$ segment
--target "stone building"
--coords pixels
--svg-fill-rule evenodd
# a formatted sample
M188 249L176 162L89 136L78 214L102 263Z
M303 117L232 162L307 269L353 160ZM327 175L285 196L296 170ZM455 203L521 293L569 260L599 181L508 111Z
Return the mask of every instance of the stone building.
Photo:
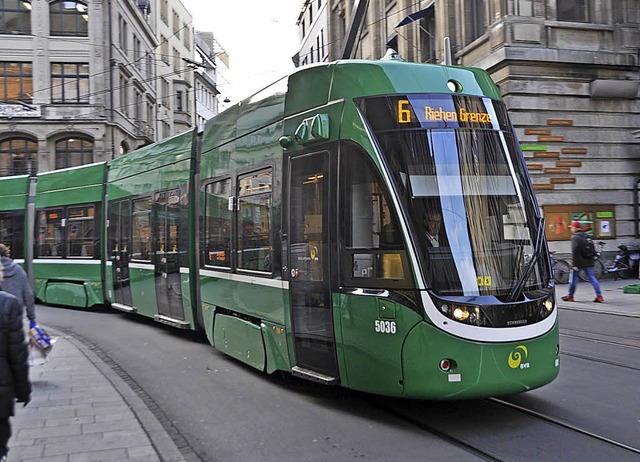
M594 237L607 243L605 250L614 251L619 243L639 237L635 190L640 174L640 9L636 0L431 0L370 0L356 56L376 60L385 54L387 41L395 37L400 56L410 61L442 63L444 56L444 37L450 37L453 64L485 68L499 87L510 111L540 203L547 221L547 235L552 249L564 253L569 252L570 235L567 225L574 220L582 221ZM354 0L329 0L326 11L327 61L340 58L344 37L351 20ZM305 8L316 2L305 1L300 18L305 18Z
M33 173L107 160L155 139L153 126L156 92L153 80L155 73L153 54L156 44L154 32L149 22L148 9L135 1L85 1L6 0L0 4L0 175Z

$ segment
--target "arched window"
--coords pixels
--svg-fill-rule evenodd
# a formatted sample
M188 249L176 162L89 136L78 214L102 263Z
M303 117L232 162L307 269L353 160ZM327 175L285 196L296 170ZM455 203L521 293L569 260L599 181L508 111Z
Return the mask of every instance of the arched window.
M130 150L129 145L126 141L122 141L120 145L120 150L119 154L122 155L128 154Z
M37 173L37 142L33 140L25 138L14 137L0 141L0 176L6 176L28 174L33 174Z
M93 163L93 141L87 138L75 137L71 137L60 140L55 143L55 168L59 169L78 166Z
M50 35L55 36L88 36L88 8L87 4L80 2L63 0L65 1L55 1L50 4Z
M26 35L31 34L31 14L32 6L30 0L4 0L0 2L0 34L13 34Z

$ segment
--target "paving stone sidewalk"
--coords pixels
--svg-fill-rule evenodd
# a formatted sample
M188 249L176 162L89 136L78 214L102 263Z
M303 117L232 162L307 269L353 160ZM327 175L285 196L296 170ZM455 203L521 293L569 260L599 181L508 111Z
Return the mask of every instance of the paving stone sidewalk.
M16 416L11 419L13 435L9 442L9 462L45 461L52 462L101 461L106 460L129 461L184 461L182 455L162 426L135 392L93 352L75 339L57 333L47 328L50 335L57 339L51 354L45 363L36 360L29 370L33 389L30 403L25 408L19 403L16 408Z

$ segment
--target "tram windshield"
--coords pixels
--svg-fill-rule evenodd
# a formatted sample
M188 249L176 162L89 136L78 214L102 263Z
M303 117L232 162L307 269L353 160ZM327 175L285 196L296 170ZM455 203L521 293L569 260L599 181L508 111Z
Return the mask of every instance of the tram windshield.
M415 246L421 257L427 286L439 296L466 296L489 295L504 297L521 284L525 290L541 289L546 270L541 259L534 258L538 236L535 205L504 105L500 102L481 97L421 94L367 98L359 101L359 107L372 129L381 152L391 171L409 220Z

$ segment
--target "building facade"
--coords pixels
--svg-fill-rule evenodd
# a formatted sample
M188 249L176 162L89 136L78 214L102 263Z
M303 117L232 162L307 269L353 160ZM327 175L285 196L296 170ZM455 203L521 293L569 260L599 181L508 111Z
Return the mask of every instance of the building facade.
M294 59L295 65L302 66L318 62L326 62L329 57L328 34L327 36L329 18L327 5L330 0L305 0L303 4L299 15L296 24L298 28L300 41L300 51Z
M196 123L198 127L203 127L206 121L215 116L224 103L220 104L219 79L226 80L225 71L229 69L228 62L228 56L226 52L211 32L206 32L196 31L195 36L195 46L196 50L194 72L195 105Z
M552 249L566 254L570 249L569 224L575 220L583 222L593 237L607 241L606 250L613 251L619 243L639 237L635 187L640 177L640 9L636 0L434 0L417 2L410 0L371 0L361 33L357 57L377 60L385 54L387 42L395 37L400 55L409 61L442 63L444 59L444 37L450 38L453 64L480 67L488 71L500 89L512 117L547 224L546 233ZM333 0L327 5L328 61L339 58L352 15L353 0Z
M153 120L156 95L153 79L155 69L153 59L147 59L155 48L156 42L146 9L134 1L84 1L6 0L0 4L0 175L27 174L107 160L154 140L154 128L148 121Z
M156 81L158 98L157 113L157 128L160 139L184 132L194 125L193 68L190 64L195 56L192 17L179 0L159 0L156 14L156 34L159 45L156 49L157 67L157 77Z

